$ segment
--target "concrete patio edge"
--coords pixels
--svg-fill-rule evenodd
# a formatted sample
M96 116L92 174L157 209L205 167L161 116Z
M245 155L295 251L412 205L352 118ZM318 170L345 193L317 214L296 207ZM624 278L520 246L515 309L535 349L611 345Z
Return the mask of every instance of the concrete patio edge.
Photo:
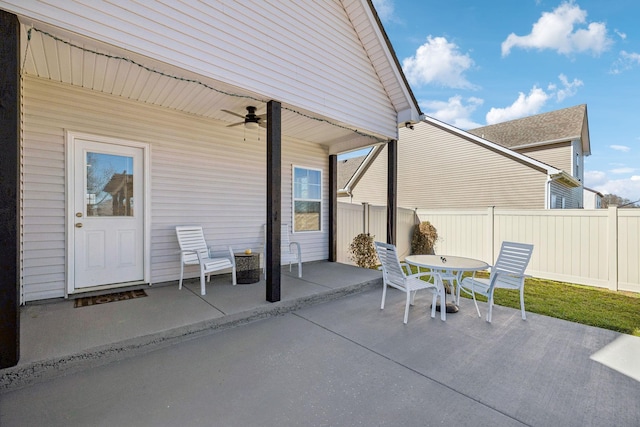
M306 307L326 302L381 286L382 279L378 278L364 282L322 292L296 299L281 301L265 307L256 308L167 330L87 349L76 353L27 363L0 370L0 394L73 373L105 365L120 360L146 353L218 331L243 325L270 317L282 315Z

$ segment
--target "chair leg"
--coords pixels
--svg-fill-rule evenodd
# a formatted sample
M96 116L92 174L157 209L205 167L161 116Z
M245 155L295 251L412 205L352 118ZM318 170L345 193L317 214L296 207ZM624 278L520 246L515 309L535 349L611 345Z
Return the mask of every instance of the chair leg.
M436 310L437 300L438 294L436 293L433 294L431 309L431 318L435 318L435 314Z
M487 322L491 323L492 317L493 299L493 292L489 295L488 302L489 304L487 316Z
M447 310L446 303L446 289L445 291L443 287L441 290L440 297L440 307L441 319L442 321L446 321L446 308Z
M472 295L475 306L479 317L481 317L481 316L477 302L475 295L475 291L474 293L472 288Z
M203 297L206 293L205 282L205 276L204 271L201 271L200 277L201 291L201 295L203 295Z
M232 284L234 287L237 283L236 269L235 265L232 269Z
M524 287L523 285L520 289L520 302L522 315L522 319L525 320L526 320L525 306L524 303Z
M404 324L407 324L408 320L408 315L411 297L410 292L407 292L406 295L405 313L404 316Z
M387 289L387 285L385 284L387 283L383 284L383 289L381 305L381 309L384 309L386 295Z
M182 288L183 280L184 264L181 260L180 272L179 289L180 291Z

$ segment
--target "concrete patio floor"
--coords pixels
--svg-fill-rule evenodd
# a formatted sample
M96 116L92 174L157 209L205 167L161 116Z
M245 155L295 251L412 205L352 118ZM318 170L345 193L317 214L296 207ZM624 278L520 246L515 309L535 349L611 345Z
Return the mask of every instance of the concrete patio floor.
M519 311L499 306L495 307L491 325L477 316L471 300L462 300L459 313L449 314L446 322L429 318L429 294L418 294L407 325L403 324L404 295L391 289L384 311L379 308L381 294L379 272L337 264L315 263L305 267L305 284L286 273L283 278L283 302L271 313L263 308L275 306L264 301L264 286L211 284L205 301L198 296L196 281L189 285L190 291L178 291L176 286L151 289L147 298L74 309L49 310L52 305L26 307L22 321L25 357L12 377L56 359L62 366L55 375L45 372L30 384L6 386L0 398L0 426L48 425L225 426L342 425L573 426L640 426L640 367L640 338L529 313L527 322L520 319ZM101 316L103 324L85 323L74 330L85 337L49 336ZM157 342L144 344L136 334L146 330ZM36 321L49 333L35 333ZM12 376L2 372L4 382ZM79 355L88 355L86 363ZM41 346L35 339L45 339Z
M199 279L185 279L183 289L179 291L177 281L146 287L147 297L76 308L72 299L44 303L28 304L20 309L20 360L16 367L0 370L0 392L79 370L149 351L217 330L232 327L339 297L371 287L381 287L381 272L339 263L311 262L303 264L303 277L298 279L296 268L291 273L286 265L282 267L281 284L281 302L267 303L264 276L255 284L232 286L230 275L212 276L205 296L200 295Z

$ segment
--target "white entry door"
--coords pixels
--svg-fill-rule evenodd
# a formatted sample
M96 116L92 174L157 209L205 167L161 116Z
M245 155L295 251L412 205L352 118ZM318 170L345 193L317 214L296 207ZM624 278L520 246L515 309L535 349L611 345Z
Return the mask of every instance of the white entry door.
M102 286L106 287L143 281L145 272L144 204L144 150L140 147L100 142L89 138L72 137L73 177L70 181L73 197L70 225L70 242L73 246L73 274L68 291L72 292Z

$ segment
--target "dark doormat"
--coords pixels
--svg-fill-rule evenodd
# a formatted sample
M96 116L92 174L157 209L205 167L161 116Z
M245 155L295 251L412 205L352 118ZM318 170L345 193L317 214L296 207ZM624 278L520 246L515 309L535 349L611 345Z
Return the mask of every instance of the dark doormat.
M148 296L144 290L140 289L141 290L136 290L120 292L105 295L86 297L79 298L75 300L74 308L75 308L107 303L126 300L144 297Z

